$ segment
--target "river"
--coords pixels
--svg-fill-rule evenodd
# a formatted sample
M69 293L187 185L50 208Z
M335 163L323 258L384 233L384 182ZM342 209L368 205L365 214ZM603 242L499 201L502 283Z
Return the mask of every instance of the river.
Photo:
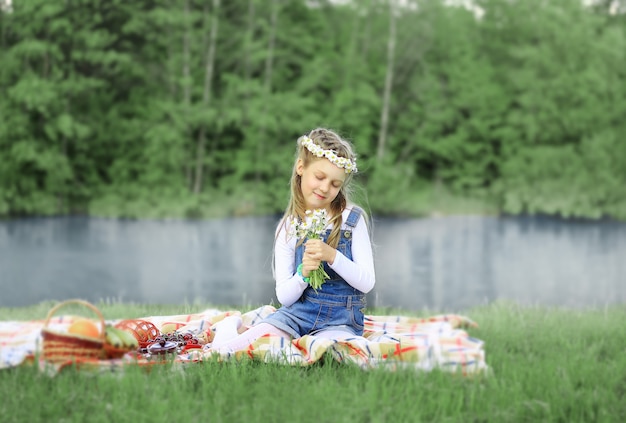
M273 234L278 218L269 216L212 220L129 220L80 217L30 218L0 221L0 306L11 307L30 305L46 300L81 298L94 302L104 299L143 303L208 303L217 305L250 306L276 303L271 268ZM626 223L610 221L565 220L545 217L495 217L457 216L419 219L374 219L373 232L377 285L367 298L370 306L453 312L502 299L529 305L544 305L577 308L626 303Z

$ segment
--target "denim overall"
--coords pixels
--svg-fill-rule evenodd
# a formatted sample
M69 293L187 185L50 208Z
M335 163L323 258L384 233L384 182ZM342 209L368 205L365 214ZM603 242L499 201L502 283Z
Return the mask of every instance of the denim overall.
M359 336L363 334L363 310L366 304L366 298L364 293L352 287L335 272L330 267L327 263L323 262L325 270L330 277L316 292L310 285L306 288L300 299L290 306L283 306L263 321L289 333L295 338L308 334L314 334L324 329L343 330ZM362 210L354 206L346 221L347 229L342 229L337 249L349 259L352 260L352 232L361 216ZM302 261L304 250L304 242L295 248L295 264L296 268ZM330 229L323 234L322 239L326 241L330 233Z

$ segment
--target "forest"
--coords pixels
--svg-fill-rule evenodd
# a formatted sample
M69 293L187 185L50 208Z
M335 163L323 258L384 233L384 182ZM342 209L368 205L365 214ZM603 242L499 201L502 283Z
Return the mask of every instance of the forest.
M0 218L78 214L126 218L202 218L280 213L286 206L297 138L318 126L332 128L354 144L359 158L355 201L365 203L374 214L390 216L419 216L438 213L542 214L567 218L626 219L626 1L526 0L473 0L474 8L455 6L441 0L26 0L0 0Z

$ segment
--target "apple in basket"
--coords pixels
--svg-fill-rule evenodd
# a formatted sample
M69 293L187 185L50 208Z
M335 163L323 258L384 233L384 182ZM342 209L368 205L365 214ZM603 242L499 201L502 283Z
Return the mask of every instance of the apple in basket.
M82 336L92 338L98 338L100 335L100 330L97 325L97 324L88 319L80 318L74 321L68 328L68 333Z

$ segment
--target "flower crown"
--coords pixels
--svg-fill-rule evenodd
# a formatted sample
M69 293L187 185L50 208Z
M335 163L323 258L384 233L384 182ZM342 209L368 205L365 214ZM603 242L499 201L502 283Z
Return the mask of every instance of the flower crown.
M336 166L344 169L345 173L358 173L356 162L357 161L338 156L334 150L326 150L314 143L312 139L305 135L299 138L298 141L310 152L317 157L320 158L324 157Z

